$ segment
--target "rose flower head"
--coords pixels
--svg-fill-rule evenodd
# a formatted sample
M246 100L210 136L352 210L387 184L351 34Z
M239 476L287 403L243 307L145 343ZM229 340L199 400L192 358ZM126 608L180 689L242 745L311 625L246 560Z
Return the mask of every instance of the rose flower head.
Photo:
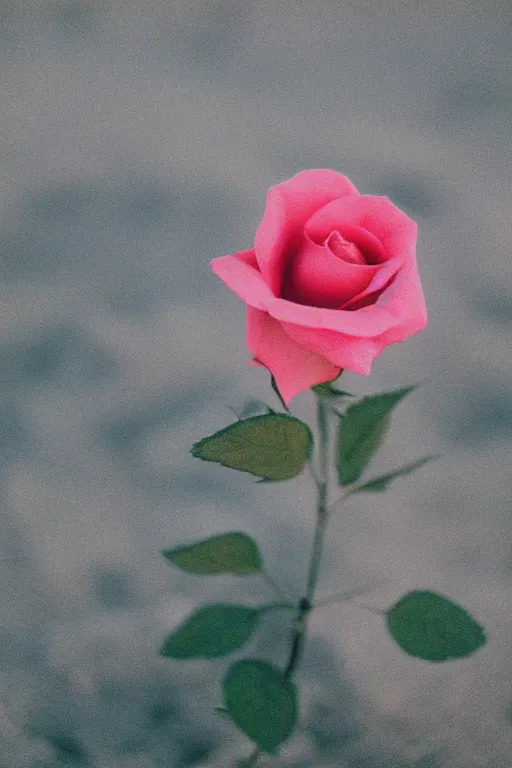
M247 304L247 344L256 362L266 367L271 372L286 404L304 389L335 379L342 369L369 375L372 361L388 345L403 340L427 326L427 313L416 261L417 225L385 196L362 195L344 175L328 169L304 170L269 190L264 214L255 236L254 248L211 260L212 270Z

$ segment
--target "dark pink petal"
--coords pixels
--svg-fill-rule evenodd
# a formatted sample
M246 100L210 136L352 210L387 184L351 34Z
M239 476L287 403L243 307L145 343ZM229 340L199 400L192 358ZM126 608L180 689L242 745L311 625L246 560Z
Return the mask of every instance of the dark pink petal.
M343 238L334 231L323 245L318 245L307 238L303 240L300 249L293 258L286 273L282 289L282 297L298 303L317 307L336 308L344 304L354 296L360 294L368 285L380 266L363 264L355 262L358 252L343 245Z
M350 309L352 311L361 304L365 306L363 300L370 296L375 295L374 299L371 303L376 303L378 297L386 286L398 272L402 266L402 259L398 257L389 260L379 266L368 285L360 292L353 295L340 309L346 310Z
M304 225L313 214L328 203L348 195L352 197L359 194L353 184L343 175L328 169L315 169L301 172L287 181L277 185L269 190L265 212L256 233L254 246L259 267L265 280L276 297L280 296L282 278L289 258L302 237Z
M283 329L280 324L266 313L248 306L247 311L247 344L253 356L273 374L286 405L299 393L317 384L332 380L339 375L340 369L320 355L313 353L303 346L295 342Z
M338 227L334 232L339 233L344 239L354 244L364 257L365 264L378 264L382 263L388 259L388 255L379 239L367 230L361 227L344 223L340 223ZM315 240L314 235L319 233L311 232L308 228L308 224L306 224L305 233L311 239ZM333 236L330 233L329 237Z
M366 261L362 252L355 243L345 239L336 229L325 239L325 244L334 255L343 261L351 264L366 265Z

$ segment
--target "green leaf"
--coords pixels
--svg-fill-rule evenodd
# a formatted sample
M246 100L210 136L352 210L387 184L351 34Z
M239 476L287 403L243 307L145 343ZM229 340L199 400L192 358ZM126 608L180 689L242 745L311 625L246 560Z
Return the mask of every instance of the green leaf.
M289 737L297 721L297 699L295 684L284 677L283 672L275 666L256 659L244 659L231 665L223 679L223 690L226 709L234 722L262 751L276 754L280 744Z
M386 614L388 630L395 641L407 654L430 662L441 662L463 658L471 655L487 642L484 630L465 609L442 595L428 591L412 591L403 596Z
M331 388L331 393L335 398L347 397L351 398L356 397L354 394L344 390L338 390L334 388Z
M300 474L311 453L313 441L312 435L308 426L295 417L285 414L272 413L253 417L237 422L194 445L191 451L194 457L207 461L217 462L224 466L250 473L268 480L285 480Z
M247 575L262 572L262 559L258 546L250 536L241 532L232 532L217 535L208 539L189 545L163 551L163 555L173 564L184 570L198 574L211 574L230 573L238 575Z
M203 606L190 615L179 627L166 638L160 651L162 656L182 659L201 658L212 658L225 655L242 647L250 638L265 608L251 608L239 605L212 604Z
M431 455L419 459L409 464L385 474L376 477L353 489L352 493L365 492L378 492L385 491L388 487L389 483L396 478L408 475L425 464L439 457L436 455Z
M274 409L269 406L268 404L263 401L255 399L251 399L246 402L239 416L240 419L244 419L248 418L252 416L259 415L267 413L275 413Z
M337 445L337 467L339 484L345 486L357 481L383 441L390 419L391 412L401 399L416 387L412 386L391 392L365 397L347 409L345 413L340 416Z
M354 395L346 391L337 389L332 386L332 382L328 382L321 384L312 386L312 389L314 393L326 399L332 400L341 399L347 397L354 397Z

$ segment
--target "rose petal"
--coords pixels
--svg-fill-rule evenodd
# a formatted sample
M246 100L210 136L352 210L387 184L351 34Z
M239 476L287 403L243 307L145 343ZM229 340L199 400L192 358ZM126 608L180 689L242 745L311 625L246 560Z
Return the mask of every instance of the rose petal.
M287 402L302 390L334 378L342 368L365 374L370 373L371 363L386 345L402 340L427 326L427 314L416 262L416 223L384 197L362 196L347 178L330 170L304 171L269 191L265 213L256 234L254 249L239 252L211 261L212 269L247 305L247 342L255 358L272 372Z
M398 257L390 260L379 266L381 267L376 271L368 285L360 292L356 294L339 309L354 311L363 299L367 298L373 294L377 294L373 303L376 303L379 294L398 272L402 266L402 259Z
M347 335L371 338L385 332L395 325L398 319L392 312L390 307L378 306L378 302L369 306L353 311L341 309L328 309L305 306L281 299L271 298L266 301L267 311L277 320L282 323L288 322L313 329L330 330Z
M336 228L343 234L344 226L351 227L359 227L366 230L381 243L389 257L405 253L410 253L415 247L417 231L417 224L391 202L387 197L358 195L350 195L331 202L316 211L308 220L305 226L305 232L316 242L322 242Z
M428 319L422 287L415 262L408 262L398 273L392 282L383 292L375 304L367 309L374 311L380 305L387 306L396 318L395 324L386 331L371 338L358 338L322 329L306 328L295 323L281 323L288 335L298 343L304 345L313 352L324 356L334 364L357 373L366 374L370 372L371 362L389 344L403 341L410 336L426 327ZM354 315L359 314L365 310L355 310Z
M361 227L340 222L337 228L334 232L338 233L346 240L354 244L364 256L364 260L366 264L380 264L386 261L389 257L381 242L377 237L367 230ZM306 236L315 241L319 231L311 231L307 222L304 231Z
M258 309L265 310L269 300L273 298L270 289L264 280L257 266L254 250L248 250L217 258L210 261L210 265L213 271L237 296L250 305Z
M253 356L271 372L275 379L280 392L287 405L300 392L313 386L336 378L341 369L334 365L325 358L310 351L294 341L283 329L280 324L266 313L247 305L247 344Z
M264 279L276 297L280 295L282 278L287 259L302 237L304 225L314 212L328 203L348 195L352 197L360 195L353 184L343 175L328 169L316 169L301 172L287 181L272 187L268 192L266 208L261 222L256 233L254 246L258 263Z
M397 256L381 266L366 289L353 299L353 303L372 292L381 291L393 271L400 273L374 304L352 311L349 304L344 309L333 309L300 305L274 296L256 267L256 257L253 250L245 251L216 259L211 262L214 272L241 298L251 306L268 312L279 322L328 331L334 331L351 336L366 338L376 338L389 331L392 339L402 334L403 316L408 318L405 323L406 328L419 325L422 329L427 322L425 303L416 264L415 243L417 225L385 198L377 198L380 215L387 211L397 226L396 232L384 233L388 241L397 244ZM366 223L371 219L371 203L374 198L365 197L358 214L367 216ZM357 200L351 195L346 201L353 207ZM311 216L308 227L315 223Z
M325 244L333 254L343 261L348 263L367 266L367 263L363 254L359 248L352 242L343 238L341 234L335 229L325 240Z
M392 309L393 313L397 315L398 321L395 325L378 337L378 341L385 345L401 341L426 327L428 323L428 318L424 295L416 263L411 261L404 265L388 288L382 293L377 302L378 305Z
M330 331L302 327L294 324L283 323L281 328L296 342L304 346L312 352L320 355L340 368L344 368L353 372L365 375L370 373L372 360L381 352L385 345L380 339L362 339Z
M333 251L336 244L333 240L337 233L332 233L324 245L318 245L305 237L301 247L294 257L285 275L282 290L283 298L302 304L333 309L339 307L356 295L358 295L367 287L380 265L368 265L355 263L344 260Z
M259 271L251 265L251 251L245 251L214 259L210 263L215 274L240 298L250 306L267 312L280 322L287 322L311 328L331 330L349 335L369 338L380 335L395 325L398 319L387 307L380 307L376 304L354 311L339 309L328 309L306 306L275 297L270 290Z

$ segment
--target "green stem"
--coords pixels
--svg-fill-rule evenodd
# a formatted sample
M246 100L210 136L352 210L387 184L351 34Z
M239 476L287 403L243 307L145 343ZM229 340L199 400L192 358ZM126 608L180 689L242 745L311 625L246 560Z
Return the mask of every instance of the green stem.
M328 415L329 409L319 392L317 396L317 418L319 438L318 473L313 470L313 475L317 489L316 523L307 579L306 591L304 596L299 603L293 631L290 652L287 665L284 672L285 679L291 677L295 671L300 659L307 631L307 622L308 616L311 611L321 563L325 535L328 518L327 496L328 492L329 431ZM253 752L243 761L239 764L239 768L251 768L256 765L261 755L259 748L255 748Z
M282 599L288 601L288 597L287 596L274 580L266 571L263 571L259 574L262 578L275 593Z
M356 605L360 605L353 599L369 591L368 585L363 587L359 587L346 591L334 594L315 602L313 609L314 610L336 603L343 602L352 603Z
M308 616L311 611L321 563L325 535L328 518L327 502L328 484L329 438L328 408L321 396L317 394L317 419L319 435L319 475L316 479L317 491L317 516L307 580L306 593L300 601L294 627L290 652L284 675L287 679L292 676L300 659L307 631L307 622Z

